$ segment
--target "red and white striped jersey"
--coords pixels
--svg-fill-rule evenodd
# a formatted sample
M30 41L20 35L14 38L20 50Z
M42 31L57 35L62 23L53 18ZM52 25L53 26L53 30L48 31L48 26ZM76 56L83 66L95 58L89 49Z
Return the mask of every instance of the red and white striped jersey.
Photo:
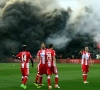
M19 57L21 61L21 68L29 68L29 62L30 58L32 58L31 54L29 54L31 53L27 51L23 51L21 52L15 56L18 57Z
M39 60L40 58L39 64L46 64L46 49L42 50L42 49L38 51L37 56L39 56Z
M55 51L50 49L46 50L46 56L48 68L49 67L55 66L54 59L53 61L53 56L56 56Z
M90 53L84 51L82 54L82 59L81 64L84 65L82 64L87 65L88 65L89 60L91 56Z

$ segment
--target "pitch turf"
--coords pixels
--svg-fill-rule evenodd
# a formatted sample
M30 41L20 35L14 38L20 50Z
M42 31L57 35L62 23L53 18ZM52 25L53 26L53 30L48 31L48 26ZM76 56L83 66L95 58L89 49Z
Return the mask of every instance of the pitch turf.
M100 65L98 64L94 64L90 69L90 71L88 77L88 81L91 83L87 84L83 84L81 69L81 65L79 64L57 64L59 72L59 86L62 87L58 90L100 90ZM23 90L23 88L20 88L21 81L20 64L12 63L0 63L0 90ZM34 87L33 81L34 83L36 72L37 72L36 67L36 66L33 68L30 67L30 74L27 84L27 90L39 90L35 85ZM42 90L48 90L47 87L47 82L46 77L44 74L43 83L46 85L39 89ZM52 75L51 80L52 85L54 88L54 75ZM52 90L57 90L53 88Z

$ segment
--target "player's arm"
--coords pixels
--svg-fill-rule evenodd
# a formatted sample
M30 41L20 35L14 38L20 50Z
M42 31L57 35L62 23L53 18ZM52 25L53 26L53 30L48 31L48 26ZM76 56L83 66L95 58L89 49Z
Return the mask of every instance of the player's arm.
M54 65L56 68L56 55L54 49L52 55L53 57Z
M30 52L29 51L29 56L32 66L33 69L34 65L32 54L31 56Z
M56 60L55 56L53 56L54 64L55 68L56 66Z
M84 54L83 52L82 57L81 66L83 64L84 60L85 56L84 58Z
M36 56L37 60L37 64L39 64L40 58L40 49L37 54L37 58Z
M39 64L40 58L37 54L37 64Z
M92 65L92 60L90 55L89 61L90 59L90 65Z
M33 69L34 65L34 64L32 56L30 59L32 66Z
M16 59L20 59L21 53L22 52L18 53L15 57L13 54L13 58Z
M40 62L40 57L37 55L36 59L37 57L37 63L36 68L38 68L39 60Z

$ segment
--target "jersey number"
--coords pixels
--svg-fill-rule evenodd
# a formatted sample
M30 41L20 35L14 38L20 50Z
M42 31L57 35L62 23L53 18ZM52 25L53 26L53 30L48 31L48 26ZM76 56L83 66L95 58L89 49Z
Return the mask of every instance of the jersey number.
M22 55L22 61L26 61L26 55Z
M52 58L51 57L51 53L47 53L47 60L50 60L50 62Z

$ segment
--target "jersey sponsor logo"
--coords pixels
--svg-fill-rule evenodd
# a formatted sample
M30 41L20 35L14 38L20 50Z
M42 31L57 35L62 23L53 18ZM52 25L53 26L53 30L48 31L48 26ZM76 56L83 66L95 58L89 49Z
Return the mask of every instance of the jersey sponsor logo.
M41 58L42 57L46 54L42 52L43 53L40 53Z
M41 63L44 64L45 64L45 51L43 50L40 54L41 59Z
M89 57L88 53L84 55L84 58L89 59Z

